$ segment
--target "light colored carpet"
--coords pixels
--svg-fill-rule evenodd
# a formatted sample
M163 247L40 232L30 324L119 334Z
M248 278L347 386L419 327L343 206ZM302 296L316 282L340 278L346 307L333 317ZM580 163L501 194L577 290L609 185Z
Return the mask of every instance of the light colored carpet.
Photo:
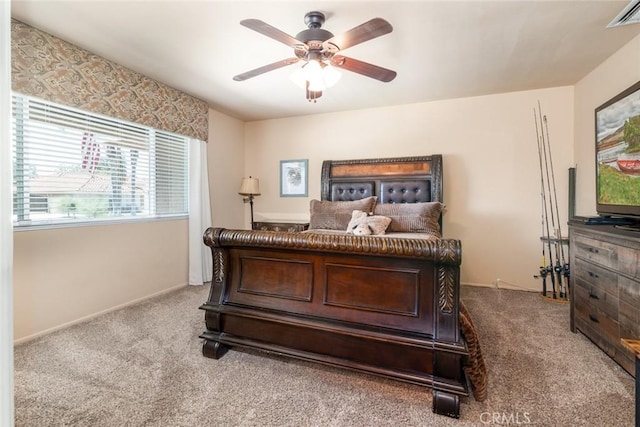
M16 426L414 426L473 426L496 425L581 426L632 426L634 417L634 381L630 376L582 335L569 332L569 305L547 302L534 293L463 286L462 295L477 328L489 372L488 397L482 404L470 398L462 402L460 420L432 414L430 389L256 351L232 350L218 361L202 357L199 335L204 329L204 313L197 307L206 300L208 290L207 286L186 288L31 341L15 348Z

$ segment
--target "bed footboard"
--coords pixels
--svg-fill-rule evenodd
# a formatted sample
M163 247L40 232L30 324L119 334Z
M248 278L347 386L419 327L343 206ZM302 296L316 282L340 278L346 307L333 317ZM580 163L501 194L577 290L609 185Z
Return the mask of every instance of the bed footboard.
M469 394L462 363L468 352L460 333L459 314L459 270L461 258L460 242L452 239L422 240L345 235L327 235L281 232L210 229L205 232L204 241L212 250L214 273L208 300L200 307L205 311L206 332L202 333L204 356L218 359L229 347L242 346L276 352L299 358L388 377L433 388L433 412L459 417L459 398Z

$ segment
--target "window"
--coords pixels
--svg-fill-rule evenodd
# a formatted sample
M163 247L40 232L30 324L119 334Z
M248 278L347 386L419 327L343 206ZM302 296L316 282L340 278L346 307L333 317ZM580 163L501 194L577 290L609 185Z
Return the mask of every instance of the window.
M14 93L12 122L13 138L13 211L14 227L90 222L181 216L188 214L188 138L132 123L82 111Z

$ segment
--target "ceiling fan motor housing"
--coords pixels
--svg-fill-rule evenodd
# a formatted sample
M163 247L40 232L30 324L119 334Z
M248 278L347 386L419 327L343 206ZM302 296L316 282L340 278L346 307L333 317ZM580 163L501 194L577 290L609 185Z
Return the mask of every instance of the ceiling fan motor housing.
M304 18L304 22L309 28L298 33L295 38L305 44L305 49L296 49L295 52L298 57L305 60L316 59L330 59L339 49L331 43L324 45L324 42L334 37L334 34L321 28L325 21L325 15L321 12L317 11L307 12Z
M326 30L319 28L309 28L298 33L295 38L302 42L307 43L311 41L318 41L323 42L335 36L332 33Z
M322 12L316 11L312 11L305 14L304 21L308 28L320 28L324 24L325 20L325 16Z
M321 29L321 27L325 21L325 15L321 12L317 11L307 12L304 18L304 21L308 28L308 29L300 32L296 35L296 39L305 43L309 43L311 41L316 41L323 42L335 36L331 32Z

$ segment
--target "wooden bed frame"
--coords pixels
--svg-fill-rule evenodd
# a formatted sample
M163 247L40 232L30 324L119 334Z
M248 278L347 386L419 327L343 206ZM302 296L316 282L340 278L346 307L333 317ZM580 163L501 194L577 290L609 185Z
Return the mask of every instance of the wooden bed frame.
M271 351L303 359L384 376L433 388L433 412L458 418L460 397L469 395L463 364L468 352L459 324L459 272L461 260L461 242L453 239L408 239L383 236L360 236L209 228L204 235L205 244L211 247L214 264L213 278L209 298L200 308L205 311L206 332L202 333L204 355L218 360L229 347L241 346ZM322 200L354 200L375 195L380 203L442 201L442 159L440 155L384 159L325 161L322 168Z

